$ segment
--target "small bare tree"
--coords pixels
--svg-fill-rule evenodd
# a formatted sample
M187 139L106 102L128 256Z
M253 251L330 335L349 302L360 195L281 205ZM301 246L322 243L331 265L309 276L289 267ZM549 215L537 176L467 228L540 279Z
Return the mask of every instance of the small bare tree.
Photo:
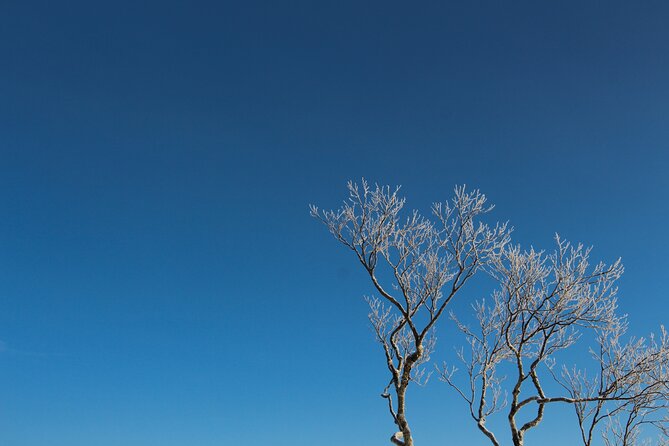
M406 201L398 195L398 188L371 186L363 180L361 185L348 182L349 199L338 210L322 211L311 205L311 214L322 221L337 240L352 251L370 279L373 287L380 297L367 297L370 308L369 318L377 338L383 349L391 380L381 395L387 400L390 413L399 431L390 438L397 445L413 446L414 442L406 413L406 394L411 382L424 383L429 376L422 367L429 359L435 343L434 328L447 306L470 278L492 258L497 256L508 241L509 235L506 225L488 226L478 220L493 207L486 204L486 197L476 190L469 192L463 187L456 188L454 197L450 203L434 204L432 208L434 219L427 219L415 211L402 219L401 212ZM391 392L397 397L394 403Z
M583 445L592 446L595 431L599 426L605 446L633 446L650 443L650 438L642 438L643 428L651 426L657 428L661 444L666 444L669 437L667 413L669 396L669 338L663 326L659 337L629 339L625 344L621 340L627 328L626 320L622 318L598 334L597 348L590 351L596 363L596 372L590 378L584 369L563 369L560 382L567 391L570 399L575 401L574 406Z
M492 271L500 286L493 294L490 304L482 301L474 305L478 326L474 330L454 318L469 343L469 354L462 350L459 355L467 373L466 386L456 382L454 368L440 370L441 379L453 387L468 404L471 417L494 446L501 444L487 424L488 417L508 406L507 419L512 441L515 446L522 446L527 432L541 423L546 405L554 403L573 404L584 445L591 446L594 431L601 421L607 421L603 434L607 445L636 446L641 426L649 424L665 429L664 419L660 415L667 407L667 370L669 347L664 330L659 340L633 340L623 346L619 341L625 330L625 320L616 316L616 281L624 270L619 260L608 266L601 262L592 268L589 264L590 250L579 246L574 247L556 237L557 249L550 256L533 250L523 251L517 246L508 246L499 255L491 257ZM568 369L563 366L561 374L555 373L555 366L560 352L573 346L585 330L596 333L599 347L592 352L599 372L591 380L584 369ZM500 372L504 364L510 364L509 402L506 397ZM560 389L564 393L550 396L546 382Z

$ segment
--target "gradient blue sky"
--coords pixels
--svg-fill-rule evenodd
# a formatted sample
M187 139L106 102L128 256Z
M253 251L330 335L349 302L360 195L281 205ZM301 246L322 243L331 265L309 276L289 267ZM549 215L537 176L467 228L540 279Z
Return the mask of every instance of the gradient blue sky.
M334 208L344 197L346 180L353 178L403 185L410 207L427 208L432 201L447 199L455 183L481 188L497 206L492 217L513 223L516 241L548 249L554 232L595 246L594 257L609 260L623 256L627 271L621 283L622 309L632 315L632 329L640 334L669 320L667 297L669 189L669 4L665 2L394 2L168 2L39 2L3 1L0 15L0 443L8 446L339 445L385 444L393 428L379 393L387 381L380 352L368 327L362 295L372 291L353 259L308 214L308 202ZM437 381L414 392L414 428L421 446L487 443L460 412L461 402ZM545 445L566 443L556 429L573 420L558 414L534 435ZM438 358L452 351L453 341L442 337Z

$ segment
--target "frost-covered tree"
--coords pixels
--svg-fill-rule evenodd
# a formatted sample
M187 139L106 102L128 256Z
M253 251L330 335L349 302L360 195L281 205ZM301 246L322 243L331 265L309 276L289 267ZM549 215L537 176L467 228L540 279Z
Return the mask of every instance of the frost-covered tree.
M407 416L406 391L412 382L420 384L425 382L429 376L423 366L430 358L435 343L434 328L448 305L475 273L499 255L509 239L509 231L505 224L489 226L479 220L493 207L486 204L486 197L477 190L468 191L463 187L456 188L451 202L433 204L431 218L422 217L416 210L403 216L404 199L398 195L399 188L372 186L363 180L360 185L348 182L349 197L338 210L322 211L311 205L311 214L323 222L334 237L353 253L367 275L377 296L367 298L370 308L369 317L378 341L382 347L390 379L382 394L387 401L389 411L398 430L390 439L397 445L413 446L413 439Z
M467 339L468 348L459 354L467 376L457 376L453 367L440 370L441 379L453 387L467 404L472 420L494 446L500 446L500 440L487 423L490 416L506 409L509 433L514 446L524 446L526 434L543 421L546 406L553 404L573 405L584 446L592 446L594 433L598 430L607 446L636 446L649 439L641 435L642 427L655 426L663 436L667 433L667 403L669 376L669 341L663 329L660 338L622 340L626 327L625 319L616 315L616 282L623 272L620 259L607 267L603 262L591 267L589 261L590 249L573 246L556 236L557 248L550 256L534 250L523 251L517 246L508 245L490 256L491 272L499 285L489 300L480 301L473 306L477 322L473 329L452 316ZM591 349L593 366L569 367L565 364L558 366L564 351L572 348L589 332L597 347Z
M658 444L669 445L669 337L662 326L659 336L652 335L648 338L632 338L622 341L627 329L626 319L621 318L599 333L596 347L590 351L595 361L595 372L589 376L584 368L563 369L560 380L570 399L574 401L574 408L584 446L594 446L595 433L598 429L606 446L632 446L653 444L647 428L654 428Z

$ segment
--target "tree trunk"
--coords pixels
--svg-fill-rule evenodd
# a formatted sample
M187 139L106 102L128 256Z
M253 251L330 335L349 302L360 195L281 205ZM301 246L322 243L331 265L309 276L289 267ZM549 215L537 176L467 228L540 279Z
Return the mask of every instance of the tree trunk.
M416 351L408 357L403 369L400 381L396 386L396 392L398 400L397 407L397 425L403 435L403 446L414 446L413 439L409 425L406 419L406 410L405 406L406 396L406 392L410 381L412 366L419 360L422 355L423 351L422 345L419 345Z
M397 424L399 428L403 435L403 442L404 446L413 446L413 439L411 433L410 427L406 419L405 401L407 386L401 383L397 390L397 396L398 400L397 407Z
M518 410L516 403L518 392L514 391L514 399L510 412L508 416L508 420L512 436L512 441L514 446L523 446L523 432L517 428L515 419L515 415Z

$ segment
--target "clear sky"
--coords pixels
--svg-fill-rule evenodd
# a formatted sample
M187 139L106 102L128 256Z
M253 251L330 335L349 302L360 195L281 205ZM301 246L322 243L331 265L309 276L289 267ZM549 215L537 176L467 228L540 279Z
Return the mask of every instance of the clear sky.
M367 324L363 294L372 292L354 259L308 216L308 203L335 208L345 196L345 180L361 178L402 186L410 207L425 209L434 201L447 199L456 183L479 188L497 205L492 218L511 221L517 242L550 249L553 233L595 246L595 259L623 258L627 271L621 283L621 306L638 335L669 321L667 297L669 189L669 6L666 1L452 2L279 1L209 2L42 2L9 0L0 7L0 444L11 446L337 445L382 445L394 430L379 394L387 380L380 351ZM462 403L436 379L428 388L414 390L414 431L421 446L487 443L459 411ZM556 434L576 427L560 414L533 435L545 445L566 443ZM442 336L437 358L451 353L454 341Z

